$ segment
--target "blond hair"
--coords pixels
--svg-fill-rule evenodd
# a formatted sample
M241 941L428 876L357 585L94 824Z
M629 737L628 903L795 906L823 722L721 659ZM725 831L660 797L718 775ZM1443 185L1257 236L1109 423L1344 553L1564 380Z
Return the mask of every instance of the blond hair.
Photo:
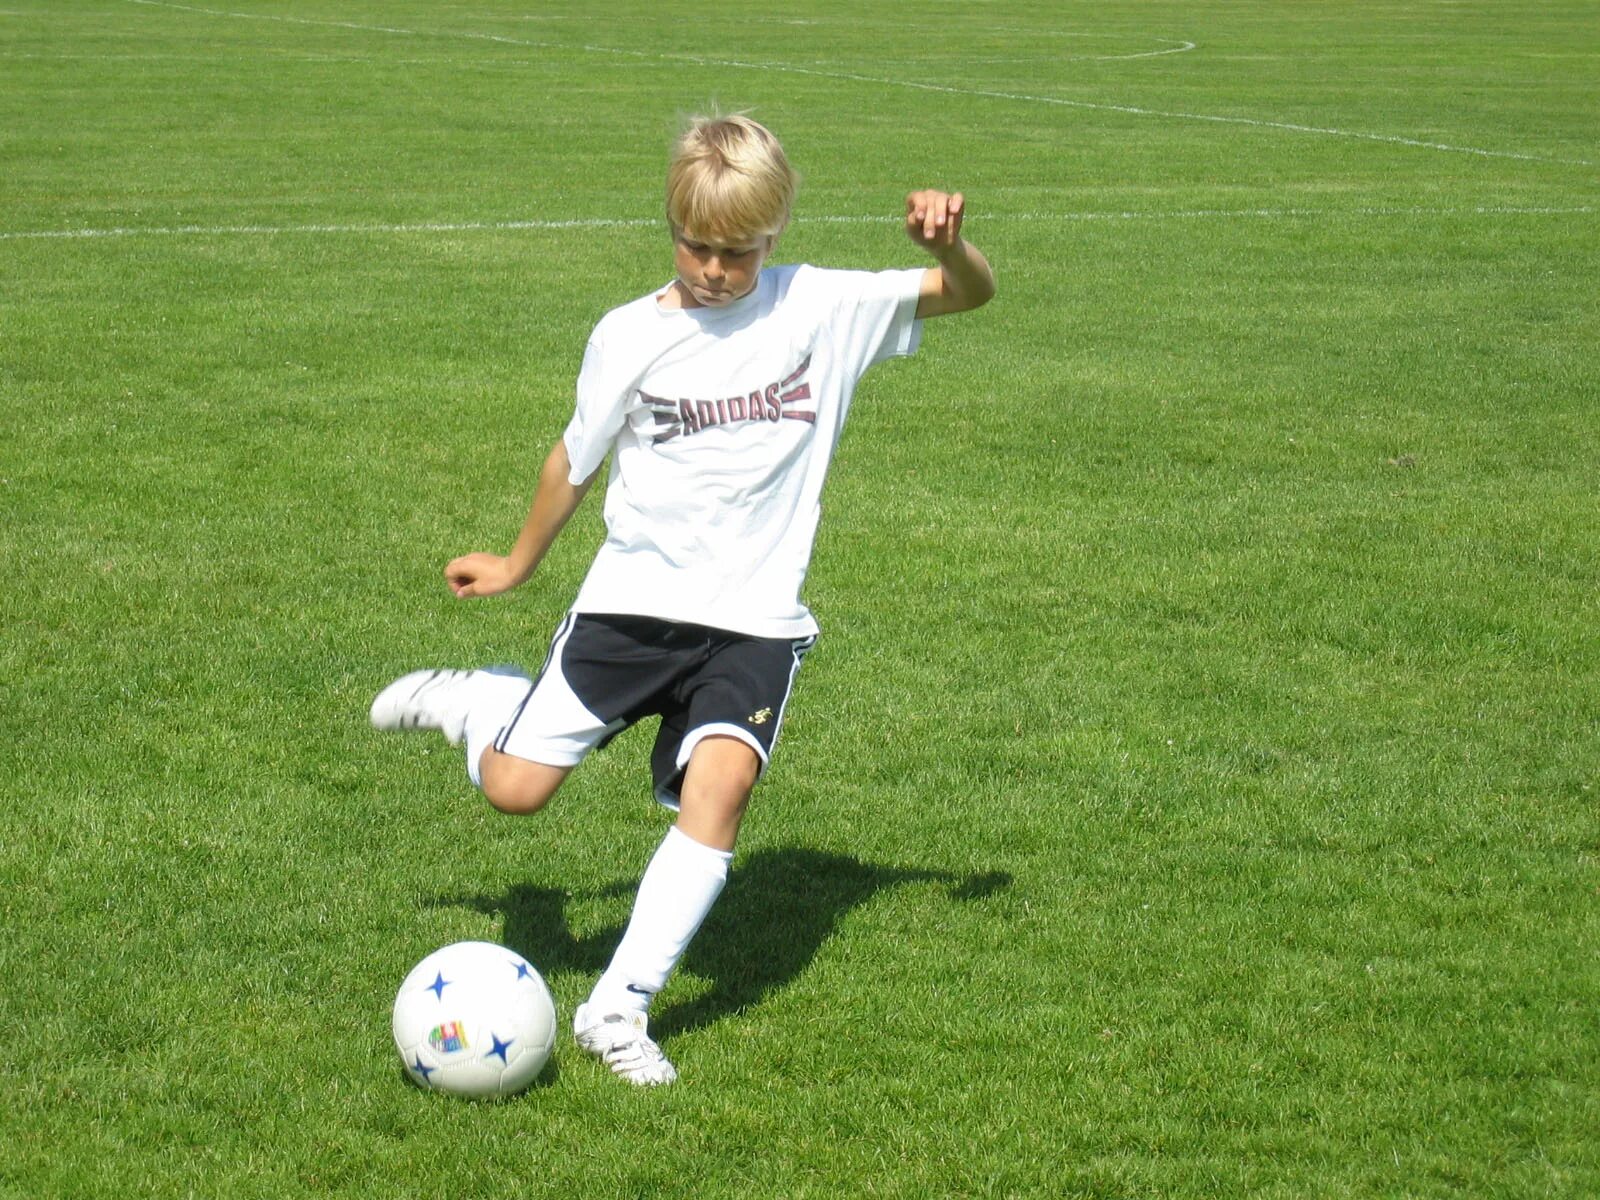
M696 117L675 144L667 175L666 212L674 231L730 244L752 238L779 235L787 224L799 180L776 137L761 124L739 113L727 117Z

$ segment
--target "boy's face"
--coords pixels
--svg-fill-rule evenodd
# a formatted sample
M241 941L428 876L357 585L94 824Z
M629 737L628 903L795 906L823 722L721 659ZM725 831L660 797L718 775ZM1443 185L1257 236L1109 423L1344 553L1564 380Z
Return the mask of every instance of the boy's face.
M760 236L729 241L719 238L702 238L688 231L674 230L674 263L681 289L694 306L717 307L725 306L746 295L754 288L765 260L775 245L775 236Z

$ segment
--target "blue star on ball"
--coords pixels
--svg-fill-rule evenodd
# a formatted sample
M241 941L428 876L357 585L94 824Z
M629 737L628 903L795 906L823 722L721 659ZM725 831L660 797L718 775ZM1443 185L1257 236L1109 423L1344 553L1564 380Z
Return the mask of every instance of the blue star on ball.
M507 1052L516 1039L514 1038L502 1041L497 1034L491 1033L492 1045L485 1053L485 1057L497 1055L502 1059L503 1064L510 1065Z
M442 1000L442 993L444 989L451 981L444 980L441 972L437 972L435 981L428 986L428 990L434 991L437 998Z
M420 1055L416 1055L413 1063L409 1064L412 1072L420 1077L424 1083L427 1083L429 1077L433 1071L438 1069L425 1065L421 1060Z

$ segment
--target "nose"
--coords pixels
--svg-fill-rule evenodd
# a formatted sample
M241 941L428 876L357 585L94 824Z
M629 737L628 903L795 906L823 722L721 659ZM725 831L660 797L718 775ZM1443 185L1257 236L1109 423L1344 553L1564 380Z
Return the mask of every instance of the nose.
M703 268L704 275L708 282L719 282L725 277L725 271L719 255L711 255L706 258Z

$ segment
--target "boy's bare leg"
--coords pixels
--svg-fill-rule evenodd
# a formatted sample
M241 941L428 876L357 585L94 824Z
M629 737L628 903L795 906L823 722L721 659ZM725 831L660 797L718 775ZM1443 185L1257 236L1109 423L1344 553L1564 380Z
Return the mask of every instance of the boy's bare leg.
M515 815L527 815L539 811L550 799L570 772L571 768L552 766L535 762L498 751L489 745L482 753L479 760L482 791L493 806L503 812Z
M750 746L736 737L710 736L701 741L692 753L680 791L679 830L700 844L722 851L731 851L734 847L741 822L760 771L760 758Z

